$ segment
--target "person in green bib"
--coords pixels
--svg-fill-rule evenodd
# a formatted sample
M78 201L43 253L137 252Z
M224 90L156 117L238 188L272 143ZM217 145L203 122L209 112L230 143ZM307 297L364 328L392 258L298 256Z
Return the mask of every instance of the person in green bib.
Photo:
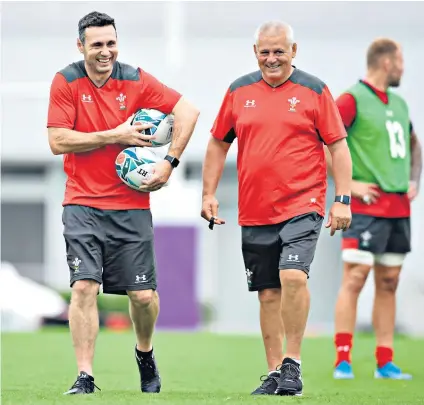
M351 153L353 168L351 212L352 210L352 226L343 234L342 253L344 275L336 303L335 320L335 335L336 359L334 373L336 379L354 379L350 356L356 320L357 300L372 267L374 269L375 285L375 294L373 314L373 324L376 336L376 369L374 374L375 378L412 379L411 375L404 373L393 362L393 351L396 299L395 295L400 273L405 256L411 249L410 203L418 193L422 165L420 144L411 122L407 102L389 88L399 86L403 73L403 59L401 46L391 39L379 38L370 45L367 52L367 77L353 85L338 98L337 104L348 134L347 141ZM327 165L331 176L331 157L327 152Z

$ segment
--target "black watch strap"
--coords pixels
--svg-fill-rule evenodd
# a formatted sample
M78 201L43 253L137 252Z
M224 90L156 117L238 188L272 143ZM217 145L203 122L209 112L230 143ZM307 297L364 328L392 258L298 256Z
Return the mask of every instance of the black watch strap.
M164 159L170 162L171 166L174 168L175 168L179 165L180 161L176 158L172 156L168 155L166 155Z
M350 205L351 201L351 197L347 195L337 195L335 198L335 202L339 202L346 205Z

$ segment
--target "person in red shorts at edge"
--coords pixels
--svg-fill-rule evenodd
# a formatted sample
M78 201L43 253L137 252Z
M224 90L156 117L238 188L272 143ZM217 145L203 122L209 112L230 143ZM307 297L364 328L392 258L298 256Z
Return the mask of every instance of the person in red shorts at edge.
M218 204L215 194L225 163L227 153L233 141L237 138L238 149L237 164L239 191L238 207L242 238L242 250L249 291L257 291L260 304L260 323L268 366L268 374L262 377L262 384L251 393L255 395L302 395L303 385L301 370L301 346L308 316L310 300L307 281L324 218L327 177L324 143L328 146L334 161L335 170L336 198L330 212L326 227L331 228L331 234L349 227L351 219L350 205L351 161L346 139L347 135L335 103L327 86L319 79L293 66L292 62L297 50L292 28L287 24L276 21L264 23L255 34L254 52L260 69L234 81L228 89L212 129L203 166L203 188L202 217L210 222L210 226L223 224L224 220L218 217ZM286 336L286 349L283 357L283 332Z
M358 297L372 268L374 269L375 291L374 306L372 318L376 337L376 363L375 378L412 379L411 375L404 373L393 363L393 352L396 305L396 289L405 256L411 249L410 202L417 196L421 171L421 147L410 120L407 103L389 88L399 86L404 71L401 45L391 39L380 38L372 42L367 51L367 75L340 96L336 101L348 135L347 142L351 153L353 168L352 197L352 223L350 229L343 233L342 245L343 277L336 305L335 316L335 337L336 357L334 379L354 379L351 360ZM327 151L327 163L331 174L331 157Z

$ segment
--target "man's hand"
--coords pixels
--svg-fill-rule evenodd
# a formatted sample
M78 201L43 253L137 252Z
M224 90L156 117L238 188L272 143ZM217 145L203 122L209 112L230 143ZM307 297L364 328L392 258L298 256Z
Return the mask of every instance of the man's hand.
M417 182L413 181L410 181L409 185L408 196L409 200L412 201L417 197L418 193L418 189Z
M352 196L360 199L366 204L371 204L376 202L380 195L378 191L378 185L371 183L365 183L353 180L352 182L351 191Z
M218 218L218 213L219 203L217 199L216 199L214 195L205 195L203 197L201 215L202 218L209 222L213 216L214 220L214 224L220 225L225 224L225 220L221 218Z
M352 218L350 207L349 205L343 204L339 202L334 202L329 213L328 221L325 227L331 229L330 235L333 236L337 230L343 230L343 231L347 230L350 226Z
M152 169L152 176L147 180L143 180L143 185L139 187L140 191L149 192L158 190L164 186L167 182L172 172L172 166L168 161L164 160L155 164Z
M152 127L154 125L147 123L140 123L138 122L131 126L131 122L134 116L133 113L126 121L115 128L111 133L114 138L114 143L126 145L137 146L152 146L150 141L155 139L154 135L148 135L140 133L144 130Z

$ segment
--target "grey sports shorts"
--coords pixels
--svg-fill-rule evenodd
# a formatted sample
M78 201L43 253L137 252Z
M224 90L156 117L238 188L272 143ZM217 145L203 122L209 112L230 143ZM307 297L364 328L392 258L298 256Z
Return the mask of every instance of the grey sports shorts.
M154 240L152 222L152 216L150 210L102 210L80 205L68 205L64 207L62 219L63 220L67 259L70 272L70 283L71 287L77 280L94 280L103 285L103 293L125 295L127 291L157 289L156 272L156 260L154 250Z
M343 233L343 247L368 251L374 254L394 253L405 254L411 251L411 227L410 218L383 218L360 214L352 214L352 222L350 228Z
M300 215L278 224L259 226L242 226L242 250L248 287L249 291L258 291L270 288L280 288L280 270L291 269L298 269L305 272L309 276L309 270L315 254L316 246L324 218L315 212Z

